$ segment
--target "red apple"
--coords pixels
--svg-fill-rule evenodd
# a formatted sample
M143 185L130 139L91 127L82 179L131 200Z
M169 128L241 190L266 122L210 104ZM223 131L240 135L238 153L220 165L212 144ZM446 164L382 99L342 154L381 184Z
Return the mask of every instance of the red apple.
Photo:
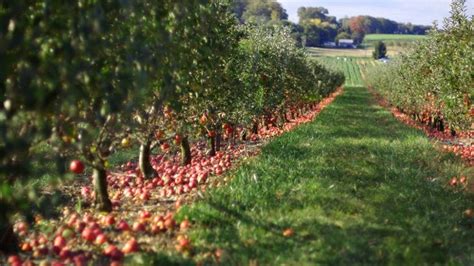
M291 237L294 233L293 229L289 228L287 230L286 228L283 232L283 236L287 237Z
M163 138L164 134L164 131L163 130L159 130L155 133L155 137L159 140L162 138Z
M169 144L165 142L166 143L161 144L161 147L160 145L161 150L166 152L167 151L168 151L170 146L169 145Z
M126 231L130 230L130 227L126 221L122 220L118 223L117 227L119 230Z
M107 242L107 238L105 234L101 233L97 235L95 242L97 245L101 245Z
M66 239L64 237L60 236L56 236L53 242L53 246L58 248L61 249L65 247L67 243Z
M177 134L176 134L174 138L174 141L176 145L179 145L181 143L182 139L181 135Z
M48 238L44 235L40 235L38 238L38 243L42 245L44 245L48 243Z
M183 220L180 224L180 228L182 231L186 231L190 226L190 223L188 219Z
M466 210L465 210L463 214L464 214L464 217L469 219L474 218L474 210L472 209L468 209Z
M164 225L166 229L170 230L174 228L175 226L175 220L171 217L167 218L164 221Z
M208 137L211 138L215 137L216 136L216 132L213 130L212 130L208 132Z
M83 230L81 235L83 239L85 239L87 241L92 242L96 239L96 235L93 229L88 227Z
M85 168L84 164L79 160L73 160L70 164L70 171L71 171L76 174L82 174Z
M146 229L146 227L144 223L139 222L135 222L132 227L134 232L135 230L136 232L141 231L145 231Z
M456 186L458 181L456 177L454 177L450 180L449 184L452 186Z
M60 258L64 260L69 258L72 257L72 252L66 247L62 249L59 254Z
M189 250L191 246L191 244L188 238L184 236L181 235L177 237L178 243L176 246L177 251L182 252Z
M113 260L120 260L123 258L123 254L116 246L112 245L108 245L104 250L104 255L108 256L109 257Z
M21 246L21 250L25 252L28 252L32 250L32 247L30 243L26 242L27 243L23 243Z
M139 248L137 241L133 238L129 240L122 249L122 252L125 254L129 254L135 252L137 252Z
M147 219L151 218L151 213L149 211L143 210L145 211L141 211L140 214L140 218L143 219Z
M18 222L20 223L16 224L16 228L17 232L22 233L26 233L28 229L28 224L24 222Z
M205 125L207 123L207 119L208 120L206 115L204 114L203 114L200 119L200 121L199 119L200 124Z
M85 254L80 254L73 257L73 259L74 265L79 266L86 266L87 264L87 258L83 255Z
M114 216L111 214L107 215L106 218L105 216L103 220L104 224L109 225L107 226L112 226L114 225L116 221Z
M24 261L26 262L23 262L22 266L34 266L35 265L32 261L28 260ZM55 264L54 266L56 266Z
M8 263L12 265L17 264L21 265L22 261L20 257L16 255L11 255L13 256L9 256L8 259Z

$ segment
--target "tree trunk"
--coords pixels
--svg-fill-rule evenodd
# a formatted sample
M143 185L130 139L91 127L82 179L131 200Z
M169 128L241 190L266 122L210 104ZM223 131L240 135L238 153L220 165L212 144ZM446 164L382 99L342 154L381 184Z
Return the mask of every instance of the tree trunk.
M6 254L10 254L18 252L19 248L19 242L17 237L13 230L13 226L10 222L6 213L2 211L1 215L0 216L0 252L2 252Z
M220 151L221 144L222 138L222 134L219 130L216 134L215 139L215 147L216 151Z
M93 171L93 181L95 193L95 200L96 208L101 211L107 212L111 212L112 210L112 204L109 198L108 192L107 189L107 176L106 171L107 170L103 169L94 168Z
M192 157L190 148L189 141L187 136L184 136L181 142L181 154L182 164L183 166L187 165L191 163Z
M215 142L215 137L208 137L209 144L209 148L208 155L211 156L211 157L216 155Z
M454 137L457 135L456 131L454 129L450 129L451 136Z
M444 128L444 123L442 119L438 119L438 129L440 132L444 132L445 126Z
M140 147L139 160L139 167L142 174L143 178L147 179L151 179L155 176L155 172L150 162L151 148L151 144L149 141L145 143L142 143Z
M286 112L282 111L284 112L281 112L280 119L280 125L278 126L283 127L284 125L284 124L288 122L287 116Z
M234 127L234 130L232 132L230 138L229 136L230 140L230 144L231 142L233 146L234 145L236 144L236 127Z
M241 135L241 139L242 141L246 141L247 139L247 130L246 128L242 130Z
M259 128L258 120L254 121L254 123L252 127L252 133L254 134L258 134L258 126Z
M268 115L264 115L261 119L261 123L265 129L266 130L270 129L269 128L269 122Z

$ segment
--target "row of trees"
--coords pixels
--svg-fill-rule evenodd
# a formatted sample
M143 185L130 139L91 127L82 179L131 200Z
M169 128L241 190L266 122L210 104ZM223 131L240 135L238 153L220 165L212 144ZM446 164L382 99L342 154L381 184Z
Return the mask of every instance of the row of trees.
M274 24L283 24L291 27L294 38L298 41L300 46L320 46L327 42L336 42L340 39L353 39L357 44L361 44L366 34L380 33L389 34L411 34L424 35L431 27L427 26L399 23L395 21L384 18L377 18L369 16L359 16L342 18L338 20L336 17L329 15L329 10L323 7L299 7L298 12L299 22L296 24L288 21L288 15L283 7L275 0L232 0L232 9L241 23Z
M429 26L417 25L401 23L391 20L384 18L378 18L370 16L355 16L355 17L339 19L339 23L340 27L339 34L347 34L350 38L354 40L358 43L362 42L365 35L368 34L407 34L424 35L432 28Z
M369 83L378 91L404 112L410 114L419 121L427 124L441 131L449 129L453 135L458 131L472 129L473 124L472 116L474 111L472 105L474 94L474 18L466 16L466 0L457 0L452 3L451 17L445 20L443 28L431 32L429 39L421 43L412 51L402 56L393 63L374 69L369 76Z
M409 34L424 35L431 27L427 26L399 23L395 21L384 18L377 18L369 16L358 16L347 18L348 17L337 20L334 16L328 16L329 12L327 9L321 7L317 8L305 8L303 7L298 10L300 20L299 24L303 27L305 38L312 41L306 43L309 46L316 46L321 45L325 42L339 41L341 39L353 39L357 45L363 42L365 35L370 34ZM311 30L313 33L308 34Z
M321 46L325 42L334 41L338 33L339 25L335 16L328 16L329 12L326 8L320 7L300 7L298 10L300 34L304 46Z
M285 9L275 0L259 0L255 1L245 0L232 0L232 11L236 16L240 23L259 23L259 24L279 22L283 20L288 20L288 15Z
M36 147L43 145L54 151L59 176L64 176L68 158L81 159L92 169L96 208L102 211L111 211L112 207L107 188L108 157L132 139L140 144L139 159L141 174L146 179L156 175L150 164L151 151L157 146L165 146L172 138L180 147L184 165L191 162L190 141L204 137L209 141L211 157L219 147L216 143L223 133L229 133L237 126L255 131L263 117L273 116L285 120L287 111L318 101L344 82L342 74L331 72L306 57L303 51L297 48L289 29L281 27L268 27L264 28L238 25L234 16L230 14L228 2L217 0L162 1L158 4L152 1L78 1L73 4L54 1L37 1L33 6L27 1L18 0L0 3L0 93L0 162L0 251L12 251L17 247L10 220L15 213L30 214L37 199L30 181L35 179L32 163Z

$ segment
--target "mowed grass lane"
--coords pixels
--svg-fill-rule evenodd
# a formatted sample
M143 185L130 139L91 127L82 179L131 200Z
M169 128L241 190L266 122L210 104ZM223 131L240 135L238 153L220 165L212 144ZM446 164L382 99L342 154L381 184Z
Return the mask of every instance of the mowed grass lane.
M462 217L462 212L473 204L473 197L446 187L447 180L453 176L472 175L472 171L452 155L439 153L423 134L396 121L389 112L375 104L366 89L361 87L348 87L343 95L338 97L333 104L323 111L316 120L276 139L263 148L262 154L246 163L232 174L233 180L226 186L211 191L199 203L183 207L178 216L179 220L187 217L193 222L190 234L197 259L211 264L215 262L213 254L218 247L224 250L220 259L223 265L272 264L303 265L314 264L333 265L390 264L399 265L450 264L474 265L474 231L468 221ZM294 236L284 237L281 233L287 228L293 228Z

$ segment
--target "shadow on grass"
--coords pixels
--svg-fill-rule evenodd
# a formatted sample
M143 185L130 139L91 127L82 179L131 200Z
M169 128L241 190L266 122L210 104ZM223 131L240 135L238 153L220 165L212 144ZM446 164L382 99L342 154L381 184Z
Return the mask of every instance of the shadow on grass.
M201 202L182 210L178 216L190 218L196 225L191 234L198 253L212 252L215 248L222 248L228 252L224 262L239 265L257 262L263 264L397 264L474 264L474 238L473 221L462 218L462 211L471 206L473 197L445 186L450 177L464 174L472 177L472 168L468 168L457 158L437 152L422 133L401 124L394 119L390 113L375 105L366 90L362 88L348 88L345 94L341 96L319 116L315 122L304 126L275 140L265 147L261 155L237 171L232 182L226 187L214 190ZM295 234L291 237L284 237L282 233L285 228L293 228ZM216 263L211 259L203 259L205 263Z

